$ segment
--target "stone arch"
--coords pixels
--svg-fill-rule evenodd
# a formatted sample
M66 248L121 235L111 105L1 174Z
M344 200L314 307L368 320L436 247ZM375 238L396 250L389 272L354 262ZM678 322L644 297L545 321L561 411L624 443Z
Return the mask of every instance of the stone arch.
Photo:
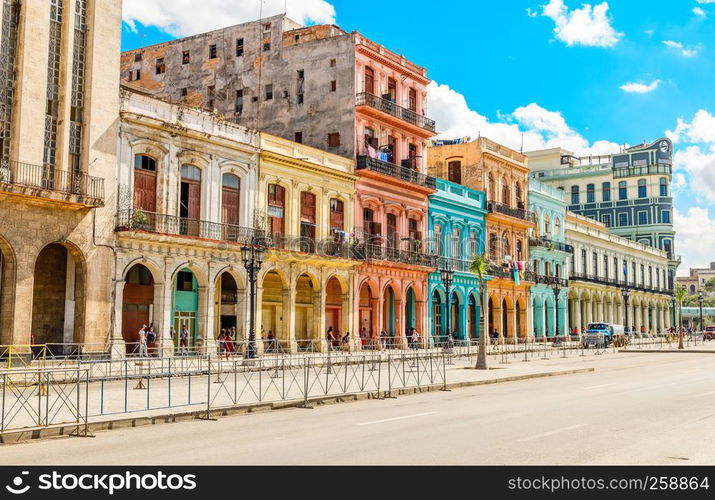
M87 280L87 265L84 255L77 245L68 240L52 242L44 246L35 257L33 285L32 318L31 333L36 344L61 344L50 348L53 353L65 353L65 344L80 343L84 341Z
M0 235L0 342L3 346L15 343L13 340L13 312L15 308L15 294L17 275L17 259L13 248L9 242Z
M153 259L144 257L138 257L128 262L121 271L120 279L126 280L128 272L136 265L141 265L147 268L151 273L155 284L162 284L164 281L164 274L160 265L156 263Z
M518 295L515 306L515 323L516 321L515 330L517 337L526 337L529 335L528 328L528 309L527 305L526 300L523 295Z

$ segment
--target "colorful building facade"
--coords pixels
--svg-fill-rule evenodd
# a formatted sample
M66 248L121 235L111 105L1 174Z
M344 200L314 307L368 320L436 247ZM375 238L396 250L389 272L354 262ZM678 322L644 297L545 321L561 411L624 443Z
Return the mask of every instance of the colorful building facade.
M443 142L428 149L429 170L432 175L449 180L486 193L487 199L486 232L486 247L491 263L490 275L494 278L487 283L488 301L487 321L490 333L501 338L524 338L531 333L530 300L529 290L534 283L534 277L530 269L528 240L530 230L534 229L533 215L528 209L528 166L526 156L483 137L473 141L448 144Z
M568 278L569 260L572 254L572 247L565 242L566 228L566 209L563 190L553 188L533 179L529 179L529 209L534 215L535 226L529 238L529 249L532 266L535 276L535 284L531 289L531 304L533 320L533 336L538 337L546 337L565 334L569 331L568 318Z
M484 193L441 179L437 179L437 192L429 196L429 230L432 253L438 256L437 270L429 275L429 332L435 343L442 343L446 341L448 331L453 333L454 340L476 340L480 334L481 302L481 286L478 276L470 271L472 257L485 253L485 234L486 198ZM454 271L453 278L448 295L440 273L442 269Z
M336 339L349 336L351 348L357 345L354 325L354 268L358 263L352 253L351 236L354 225L356 181L352 160L264 133L260 133L260 173L257 210L260 219L264 219L273 243L258 277L257 307L259 316L256 329L258 339L275 339L286 352L326 349L326 332L331 328Z

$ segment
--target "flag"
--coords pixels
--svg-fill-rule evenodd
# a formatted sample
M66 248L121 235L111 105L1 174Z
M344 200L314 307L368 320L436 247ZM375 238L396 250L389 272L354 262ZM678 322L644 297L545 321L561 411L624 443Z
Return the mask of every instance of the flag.
M514 281L516 286L519 286L520 284L520 276L518 268L514 268L512 272Z
M626 275L627 277L628 272L627 271L627 264L624 260L623 265L624 278Z

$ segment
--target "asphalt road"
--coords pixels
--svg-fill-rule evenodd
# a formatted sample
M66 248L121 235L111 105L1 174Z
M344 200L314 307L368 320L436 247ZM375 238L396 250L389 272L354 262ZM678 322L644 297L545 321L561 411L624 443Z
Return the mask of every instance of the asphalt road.
M574 464L715 464L715 354L620 354L602 358L595 373L513 382L389 399L331 405L313 409L293 409L224 418L214 422L197 421L104 432L91 439L65 438L0 447L0 464L95 465L275 464Z

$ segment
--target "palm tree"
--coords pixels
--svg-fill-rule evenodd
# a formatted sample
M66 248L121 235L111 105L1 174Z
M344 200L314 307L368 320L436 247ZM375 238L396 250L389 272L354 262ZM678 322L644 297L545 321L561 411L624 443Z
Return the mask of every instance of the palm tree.
M487 273L489 265L489 259L487 253L474 256L470 266L471 272L477 275L479 280L481 291L481 300L482 304L480 310L480 317L479 321L482 326L479 337L478 352L476 369L484 370L488 369L487 358L487 352L488 325L485 325L484 316L487 307L486 298L486 282L485 277Z
M682 324L682 312L683 302L687 294L687 289L681 285L676 288L675 295L677 302L679 306L679 342L678 349L684 349L683 339Z

